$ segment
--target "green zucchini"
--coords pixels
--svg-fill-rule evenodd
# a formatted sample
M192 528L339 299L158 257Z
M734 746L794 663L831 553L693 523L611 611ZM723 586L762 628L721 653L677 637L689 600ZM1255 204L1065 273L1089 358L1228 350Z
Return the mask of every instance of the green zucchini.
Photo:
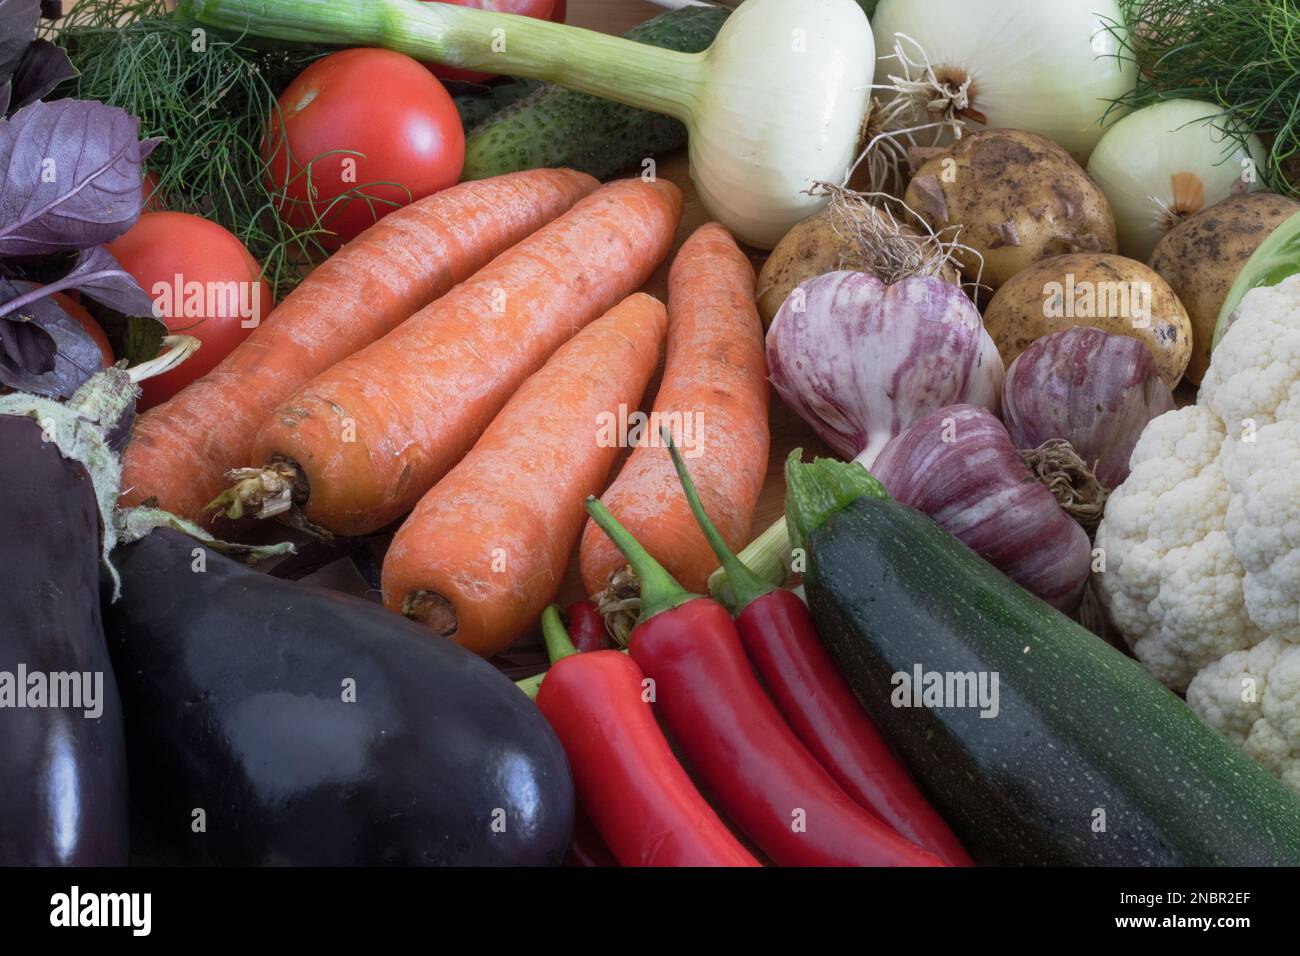
M1300 799L1198 718L1139 665L1021 588L917 510L868 493L846 505L824 489L808 495L818 476L793 460L788 467L788 513L806 548L806 594L821 637L863 705L978 862L1001 865L1300 865ZM895 674L913 675L918 664L923 672L998 674L998 715L982 718L978 707L895 706L890 697L903 692Z
M684 145L688 137L684 125L675 119L547 84L523 99L495 112L467 137L463 179L480 179L516 171L544 167L570 167L604 180L647 159ZM686 7L670 11L636 26L625 35L629 39L682 52L701 52L709 46L730 11L719 7Z

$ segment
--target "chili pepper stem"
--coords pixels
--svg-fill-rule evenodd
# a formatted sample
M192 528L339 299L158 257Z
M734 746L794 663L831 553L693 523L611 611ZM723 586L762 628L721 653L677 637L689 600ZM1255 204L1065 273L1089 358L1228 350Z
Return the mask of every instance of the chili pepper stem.
M586 499L586 509L594 522L605 532L632 567L641 585L641 610L637 623L642 623L657 615L701 597L685 590L636 540L595 496Z
M723 602L734 616L754 601L768 593L776 590L776 586L764 580L740 560L729 547L707 513L682 458L668 429L661 427L661 436L668 448L689 506L700 528L727 576L730 587L729 599Z
M578 653L560 617L558 606L552 604L545 609L541 618L543 636L547 651L549 660L552 666L564 658Z
M516 682L516 686L532 700L536 700L539 690L547 672L543 672L533 676Z

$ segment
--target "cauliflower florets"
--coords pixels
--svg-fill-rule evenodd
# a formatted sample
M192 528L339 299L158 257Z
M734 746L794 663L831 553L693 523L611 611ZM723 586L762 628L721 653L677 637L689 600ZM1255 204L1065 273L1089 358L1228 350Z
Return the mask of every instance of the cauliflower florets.
M1276 638L1269 638L1250 650L1235 652L1201 670L1192 681L1187 692L1187 702L1194 712L1240 746L1262 765L1296 792L1300 792L1300 645Z
M1300 420L1282 421L1262 427L1251 439L1236 442L1232 453L1224 456L1224 470L1230 494L1225 526L1233 550L1243 565L1245 603L1250 618L1271 635L1300 643Z
M1215 351L1196 406L1169 413L1148 424L1133 453L1129 479L1111 495L1096 539L1107 564L1098 581L1103 602L1137 656L1157 678L1177 690L1187 689L1189 706L1300 793L1300 278L1297 274L1275 287L1252 290L1243 300L1235 321Z
M1111 496L1095 542L1105 556L1105 570L1097 578L1111 617L1141 661L1161 682L1182 691L1199 669L1233 651L1257 644L1264 636L1247 615L1243 586L1244 572L1225 527L1230 493L1219 459L1226 438L1221 421L1206 408L1194 406L1160 416L1147 427L1132 454L1130 478Z

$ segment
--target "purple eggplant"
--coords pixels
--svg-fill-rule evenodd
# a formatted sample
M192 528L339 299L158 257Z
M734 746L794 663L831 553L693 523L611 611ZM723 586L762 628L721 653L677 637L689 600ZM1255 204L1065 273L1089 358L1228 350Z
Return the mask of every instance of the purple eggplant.
M249 865L559 865L570 843L574 808L573 786L563 749L539 711L502 673L470 652L362 599L260 573L171 528L161 528L113 553L121 579L121 598L104 606L110 648L121 682L139 840L168 862Z
M121 707L103 633L99 600L102 541L101 512L90 474L79 461L66 457L34 416L0 413L0 486L5 490L0 509L0 566L5 570L0 598L0 865L125 865L128 851L127 778Z

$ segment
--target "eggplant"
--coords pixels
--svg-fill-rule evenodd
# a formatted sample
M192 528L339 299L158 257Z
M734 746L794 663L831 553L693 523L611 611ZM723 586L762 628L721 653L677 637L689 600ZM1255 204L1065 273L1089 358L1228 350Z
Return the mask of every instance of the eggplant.
M0 485L6 490L0 508L0 561L4 581L0 594L0 865L126 865L128 852L128 793L121 707L102 628L99 598L99 568L102 551L100 505L90 473L79 461L64 456L56 442L47 440L39 421L27 415L0 414ZM80 700L74 700L72 681L55 680L55 675L83 675ZM41 682L47 689L43 707L17 706L36 702Z
M362 599L260 573L175 530L161 528L113 553L122 584L120 600L104 604L109 646L122 688L133 799L144 838L171 862L253 865L559 865L571 841L574 789L562 746L532 702L491 665L450 641L431 638L426 629Z

